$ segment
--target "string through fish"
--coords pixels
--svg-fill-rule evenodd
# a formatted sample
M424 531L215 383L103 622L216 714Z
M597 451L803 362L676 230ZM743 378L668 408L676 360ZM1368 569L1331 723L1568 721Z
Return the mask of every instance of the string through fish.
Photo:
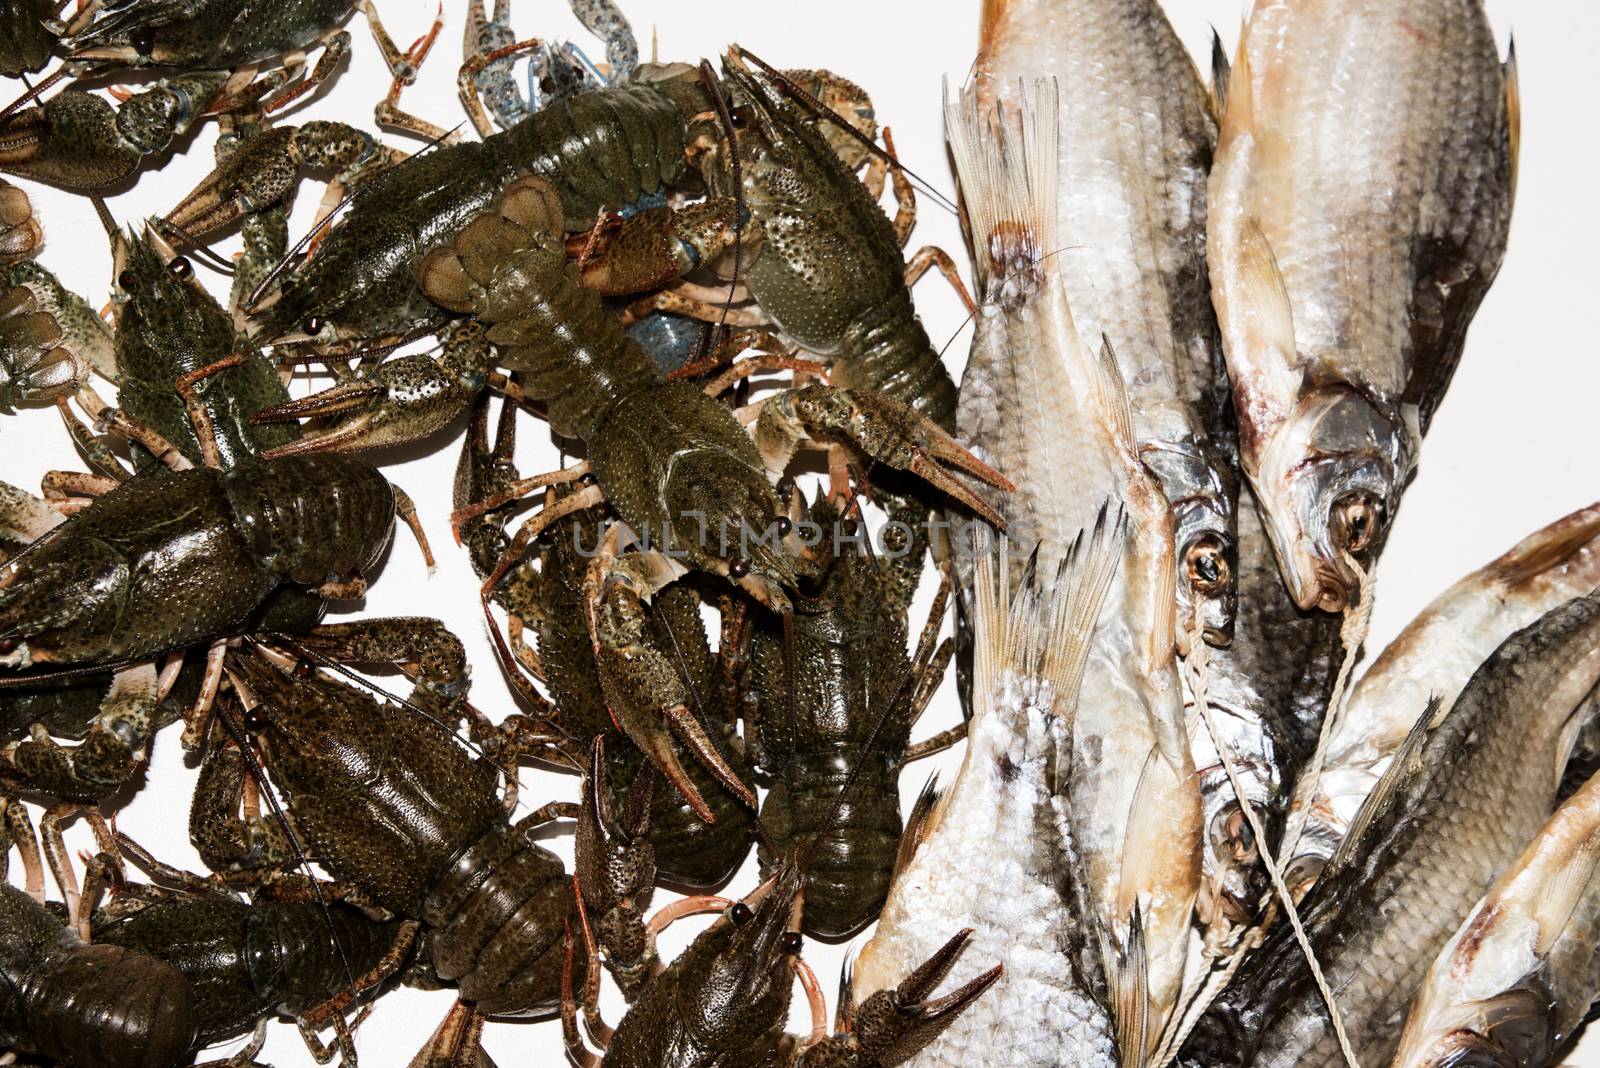
M1347 689L1357 654L1368 633L1372 609L1371 576L1348 552L1342 552L1343 561L1358 578L1357 600L1353 610L1347 610L1341 626L1342 662L1332 690L1308 773L1302 775L1292 799L1284 837L1278 860L1285 865L1293 855L1308 819L1310 806L1319 788L1327 750L1336 721L1342 719Z
M1345 1029L1342 1015L1307 935L1292 896L1283 878L1280 859L1275 859L1268 847L1265 829L1239 778L1229 746L1216 726L1207 698L1208 658L1202 624L1197 612L1190 619L1191 651L1187 659L1194 702L1209 733L1241 810L1262 848L1259 853L1288 918L1328 1012L1342 1055L1350 1068L1361 1068ZM1358 631L1363 639L1370 616L1366 574L1357 569L1361 584L1359 605L1356 612L1346 616L1343 638ZM1335 685L1334 700L1339 701L1353 661L1354 649L1347 642L1343 666ZM1325 724L1333 718L1331 714L1325 718ZM1319 744L1319 757L1324 745Z

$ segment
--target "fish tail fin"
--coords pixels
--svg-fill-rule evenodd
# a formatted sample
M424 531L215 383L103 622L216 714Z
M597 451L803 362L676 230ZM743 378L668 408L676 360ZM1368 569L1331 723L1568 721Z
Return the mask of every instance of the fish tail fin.
M1103 602L1120 562L1124 520L1120 510L1113 520L1108 506L1103 506L1092 533L1080 535L1058 568L1053 581L1042 586L1034 576L1037 548L1014 595L1010 593L1009 542L1002 537L995 552L976 563L974 606L975 651L974 666L975 718L986 713L1011 679L1025 679L1046 686L1052 712L1070 723Z
M1022 87L1016 106L1009 112L1003 104L992 112L980 112L977 92L969 88L945 104L946 131L969 218L974 262L986 295L998 284L1022 282L1032 289L1041 285L1041 263L1054 250L1057 237L1057 149L1059 102L1056 80L1044 78Z

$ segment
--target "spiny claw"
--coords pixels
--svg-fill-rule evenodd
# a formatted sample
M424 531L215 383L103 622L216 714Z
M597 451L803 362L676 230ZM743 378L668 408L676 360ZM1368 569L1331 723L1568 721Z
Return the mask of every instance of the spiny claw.
M416 442L454 423L484 383L486 370L447 345L446 357L439 361L425 354L408 355L380 364L368 378L340 383L318 393L261 410L252 417L252 422L265 423L323 416L342 416L330 427L308 432L303 438L263 453L267 459L329 451L352 452Z
M163 220L172 229L182 234L200 236L237 221L242 215L270 207L286 199L297 179L301 158L297 142L298 131L292 127L279 127L266 130L244 141L235 152L213 169Z
M854 1055L838 1062L886 1068L906 1062L939 1036L959 1015L1001 977L1004 967L998 964L948 994L930 1000L928 996L953 966L973 932L970 928L958 933L908 976L897 988L877 992L865 1000L846 1020L847 1034L826 1041L847 1046ZM842 996L841 1005L849 1001Z
M588 906L601 913L636 895L647 895L656 875L654 851L648 836L655 777L647 764L630 788L626 810L620 822L615 811L605 757L604 734L594 738L588 772L583 785L581 806L574 841L574 868Z
M669 730L659 726L619 720L618 725L643 752L705 823L716 823L716 815L695 786L679 759L671 738L674 732L706 770L742 802L754 810L760 806L756 796L728 765L707 734L686 706L678 705L663 712Z
M967 451L956 439L930 419L889 395L866 389L847 389L824 385L809 385L772 399L763 408L757 425L757 443L770 470L785 467L800 436L831 435L845 438L876 461L911 472L967 506L997 528L1004 530L1003 516L945 468L951 468L1009 493L1016 488L1005 476Z
M0 126L0 170L82 191L99 190L115 184L136 170L144 153L124 139L117 128L117 111L102 96L75 90L63 91L40 106L28 108Z

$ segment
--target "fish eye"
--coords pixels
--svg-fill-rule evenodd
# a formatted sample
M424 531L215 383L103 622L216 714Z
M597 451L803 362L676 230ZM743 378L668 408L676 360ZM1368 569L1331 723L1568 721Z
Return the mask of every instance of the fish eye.
M785 931L781 939L781 948L783 953L793 956L800 954L803 946L803 935L797 931Z
M753 917L753 912L749 906L743 902L736 902L730 907L728 915L731 922L736 926L742 926L750 921Z
M1257 851L1257 843L1253 830L1240 807L1235 802L1216 814L1211 823L1211 838L1216 854L1227 856L1237 863L1249 863L1254 861Z
M1225 828L1233 845L1234 858L1240 862L1252 860L1256 853L1256 840L1251 826L1241 810L1235 810L1228 818Z
M1231 579L1231 570L1222 539L1214 534L1205 534L1192 541L1185 552L1185 571L1188 582L1193 589L1207 593L1215 592L1225 588Z
M1382 504L1370 493L1358 492L1345 495L1335 502L1330 517L1330 531L1334 544L1354 556L1361 556L1373 548L1379 536L1383 520Z
M175 257L168 265L168 270L172 277L181 280L189 278L193 272L192 263L185 257L180 255Z
M130 42L137 53L143 57L149 57L154 50L156 31L154 27L146 25L134 29L130 36Z

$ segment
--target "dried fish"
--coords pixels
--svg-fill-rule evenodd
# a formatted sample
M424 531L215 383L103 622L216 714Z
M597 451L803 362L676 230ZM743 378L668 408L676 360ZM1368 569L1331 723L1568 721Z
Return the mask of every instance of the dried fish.
M1503 258L1511 210L1517 137L1514 69L1503 72L1480 0L1257 0L1229 80L1209 199L1209 255L1214 297L1234 393L1243 468L1262 503L1284 578L1300 607L1342 611L1381 549L1403 490L1414 474L1421 439L1460 358L1466 330Z
M1091 345L1107 337L1125 371L1139 453L1158 480L1172 508L1177 552L1180 644L1187 642L1190 618L1198 613L1208 643L1224 646L1231 637L1235 605L1234 508L1238 487L1227 387L1206 268L1206 190L1218 128L1212 105L1193 62L1156 0L986 0L975 84L980 108L1015 104L1023 85L1042 77L1054 78L1060 95L1056 240L1038 254L1055 257L1077 329Z
M1572 1034L1600 990L1595 963L1600 944L1600 881L1593 877L1600 858L1600 778L1592 778L1555 813L1521 855L1486 894L1434 962L1412 1006L1393 1068L1433 1068L1474 1063L1527 1066L1545 1066Z
M953 967L953 980L964 981L966 969L1002 962L1005 971L992 988L910 1063L918 1068L975 1064L1024 1068L1112 1064L1116 1045L1096 933L1099 925L1087 900L1081 861L1073 845L1070 793L1066 791L1075 708L1097 619L1121 555L1122 529L1103 517L1092 536L1048 579L1029 566L1013 596L1007 548L975 563L975 680L968 748L957 780L908 837L913 851L894 881L876 933L860 956L852 981L858 1003L906 973L906 961L925 959L945 917L957 916L974 930L968 950Z
M1106 499L1121 501L1129 522L1123 560L1092 649L1075 727L1071 781L1073 834L1083 858L1091 900L1118 961L1132 960L1135 935L1142 932L1147 969L1109 968L1120 1023L1148 1044L1164 1025L1178 997L1189 952L1193 905L1199 889L1201 806L1184 723L1175 644L1175 569L1171 511L1156 481L1139 458L1123 379L1108 345L1098 358L1080 341L1068 302L1056 249L1058 103L1053 81L1040 81L1005 112L984 112L974 89L946 108L947 128L970 218L981 297L973 348L962 384L957 423L962 439L1007 469L1019 489L998 503L1012 537L1037 548L1040 570L1049 575Z
M1390 757L1404 741L1419 708L1435 697L1446 714L1477 666L1510 635L1566 601L1600 587L1600 504L1594 504L1549 524L1479 570L1464 577L1429 604L1369 666L1332 731L1318 795L1309 806L1306 831L1296 852L1299 866L1313 871L1338 845L1360 805L1386 769Z

